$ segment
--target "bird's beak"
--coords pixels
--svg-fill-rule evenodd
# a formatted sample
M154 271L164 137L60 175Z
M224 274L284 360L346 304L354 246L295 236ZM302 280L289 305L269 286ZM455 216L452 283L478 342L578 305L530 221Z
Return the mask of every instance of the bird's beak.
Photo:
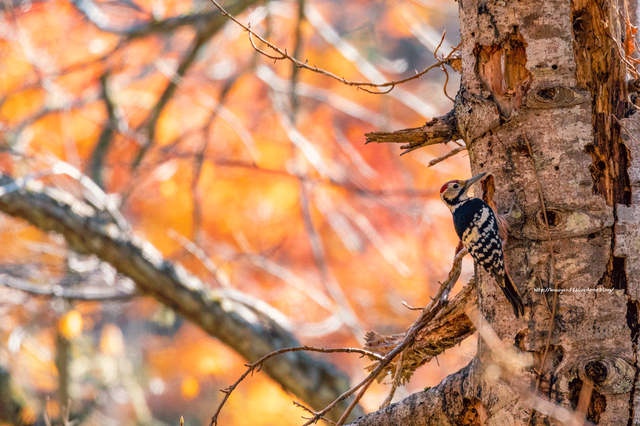
M465 181L464 186L465 193L474 183L475 183L479 181L481 179L486 175L486 172L484 172L480 174L469 179Z

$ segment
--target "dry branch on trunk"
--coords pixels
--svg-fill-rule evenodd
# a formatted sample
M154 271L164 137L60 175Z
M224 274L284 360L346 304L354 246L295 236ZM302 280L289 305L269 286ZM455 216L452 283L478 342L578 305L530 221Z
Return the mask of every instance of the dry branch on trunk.
M436 117L429 121L424 126L417 128L405 129L393 132L373 132L365 134L366 138L366 143L402 143L401 149L405 150L403 154L422 147L456 140L461 138L453 111L444 116Z

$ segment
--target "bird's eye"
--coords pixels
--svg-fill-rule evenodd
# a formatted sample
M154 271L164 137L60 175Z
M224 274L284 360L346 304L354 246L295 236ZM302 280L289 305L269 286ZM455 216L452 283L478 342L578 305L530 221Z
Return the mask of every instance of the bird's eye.
M459 185L457 184L453 184L453 188L455 189L459 188Z

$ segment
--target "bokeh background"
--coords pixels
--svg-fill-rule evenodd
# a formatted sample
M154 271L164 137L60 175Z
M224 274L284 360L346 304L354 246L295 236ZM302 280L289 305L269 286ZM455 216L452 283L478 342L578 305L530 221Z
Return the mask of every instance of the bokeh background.
M78 169L101 186L135 232L212 287L231 288L261 300L280 311L282 323L305 344L324 347L361 346L367 330L388 334L403 332L418 314L402 305L424 306L447 274L457 242L449 214L437 195L444 181L470 176L465 152L431 168L428 163L456 145L426 147L401 157L399 145L364 145L366 132L418 127L453 107L443 88L447 75L436 69L383 95L371 94L312 71L295 69L289 61L273 61L254 51L246 33L204 0L5 0L0 5L0 170L17 177L35 177L46 185L83 197L83 188L75 178L48 173L62 161ZM133 283L97 259L70 253L62 237L44 234L22 221L0 215L0 367L11 375L29 409L22 414L25 423L33 422L45 409L58 424L64 399L71 398L73 413L81 413L83 425L178 424L181 414L187 425L207 424L227 387L243 373L246 360L152 299L132 294ZM321 0L241 1L222 4L252 29L296 57L349 80L381 82L405 78L436 62L434 51L447 29L439 54L448 54L459 41L456 3L451 0L333 1ZM222 425L299 425L304 412L292 405L293 398L260 372L240 384L219 417ZM438 382L468 362L476 350L474 336L419 370L410 383L397 392L396 400ZM352 354L325 355L356 381L363 379L368 362ZM105 289L124 296L90 301L51 296L55 287L86 293ZM362 403L366 410L376 410L390 389L388 383L374 384ZM450 69L446 93L456 95L458 75ZM456 292L471 274L472 266L467 258Z

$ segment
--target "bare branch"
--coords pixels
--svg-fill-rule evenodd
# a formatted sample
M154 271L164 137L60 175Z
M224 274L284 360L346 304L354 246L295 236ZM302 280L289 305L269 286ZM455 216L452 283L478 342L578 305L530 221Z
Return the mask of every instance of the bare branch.
M369 93L376 94L385 94L390 92L395 86L418 78L435 68L439 67L447 62L447 60L443 60L429 66L423 70L408 78L381 83L362 82L346 80L344 77L340 77L330 72L308 64L307 61L303 62L288 54L286 50L281 49L256 33L250 27L250 25L243 25L240 21L218 4L216 0L210 1L219 9L223 16L227 17L248 32L251 45L257 52L270 59L275 60L287 60L293 63L296 67L301 68L327 76L349 86L354 86ZM268 53L256 46L252 38L254 37L259 40L279 56L276 56ZM366 88L387 88L387 90L381 92L368 89Z
M222 25L214 20L212 20L205 30L198 31L190 47L184 56L174 75L171 76L170 80L159 99L150 112L145 122L146 142L140 149L132 165L132 169L136 169L149 149L153 146L156 130L156 126L162 112L175 93L179 85L189 69L195 62L201 49L218 30Z
M451 426L465 424L485 424L487 411L479 396L482 392L482 388L486 385L488 362L499 368L501 373L500 379L503 385L512 390L514 399L518 398L535 410L557 419L566 426L592 426L591 422L585 421L580 410L573 411L549 399L532 393L529 387L524 385L522 373L525 369L530 368L533 362L532 355L502 341L490 324L480 314L475 305L470 305L466 311L467 318L471 321L492 353L498 355L487 359L487 362L482 362L476 357L466 366L456 373L450 375L435 387L409 396L405 399L386 408L360 418L351 425L366 426L394 426L400 424L407 424L425 426ZM590 392L587 385L583 395L580 399L584 405L588 405L586 393Z
M416 370L447 349L455 346L475 332L475 327L467 316L466 311L477 304L477 288L472 281L466 285L461 291L424 329L419 332L413 344L405 349L401 379L401 384L407 382ZM386 355L406 338L406 333L387 336L371 331L367 335L365 348L382 355ZM391 362L379 377L379 381L397 368L397 362ZM377 364L368 367L369 371Z
M433 118L422 127L399 130L391 133L385 132L373 132L365 134L366 138L366 143L405 143L400 148L405 150L400 154L402 155L422 147L442 143L446 143L453 140L461 139L462 137L458 130L454 111L450 111L449 113L443 116Z
M301 408L311 414L316 414L311 409L296 401L293 401L293 404L298 407ZM322 418L321 416L321 420L325 421L333 425L337 424L333 421L323 416ZM303 418L307 419L304 417L303 417Z
M9 175L0 175L0 211L12 216L24 219L45 232L55 232L62 235L72 249L79 253L92 254L109 263L120 273L133 279L141 292L152 296L227 345L235 350L247 360L252 361L278 349L301 346L297 340L267 313L228 297L205 286L180 266L168 261L149 243L120 228L112 222L106 223L98 217L95 209L63 192L45 188L33 181L29 184L19 184ZM303 352L296 352L285 362L273 361L265 365L265 372L283 387L315 407L324 407L337 395L344 391L348 378L330 363L314 358ZM324 377L319 384L313 377Z
M475 359L459 371L448 376L437 386L424 391L415 393L402 400L383 409L366 415L349 425L356 426L395 426L399 425L442 426L451 426L464 424L455 420L465 419L465 414L477 408L473 405L466 404L462 402L470 396L459 390L469 390L469 394L474 395L477 386L476 377L479 362Z
M414 343L416 336L447 304L447 299L451 289L459 277L461 270L461 266L462 258L468 253L465 248L455 255L452 269L448 276L428 305L414 322L407 332L403 340L394 348L387 353L378 363L367 377L347 391L318 413L303 425L308 426L316 422L323 416L334 408L341 402L359 390L355 398L347 408L337 423L337 426L343 425L347 418L357 403L362 397L370 385L387 370L390 363L400 354Z
M442 58L438 58L437 53L445 39L446 30L442 33L442 37L434 52L434 56L437 61L443 61L448 64L450 64L450 61L454 59L453 54L459 50L460 43L458 46L454 47L452 51L445 57L443 53ZM453 102L455 102L455 99L448 95L447 90L447 85L449 81L449 75L444 64L439 67L445 74L446 78L443 89L445 96Z
M397 364L392 382L391 389L387 397L383 402L380 407L380 409L387 407L391 402L395 393L396 389L401 385L403 364L405 355L406 355L406 351L403 351Z
M246 377L255 371L259 371L263 366L265 361L277 355L285 353L306 351L326 353L356 353L376 359L383 359L380 355L363 349L355 348L324 348L305 346L286 348L274 351L264 356L254 363L246 364L247 370L243 373L239 379L226 389L220 391L226 394L211 419L210 426L217 425L218 417L223 407L233 391ZM304 408L314 414L314 412L303 406L299 403L293 403Z
M467 150L467 146L461 146L456 148L455 148L447 153L430 161L429 160L428 167L431 167L463 151Z

